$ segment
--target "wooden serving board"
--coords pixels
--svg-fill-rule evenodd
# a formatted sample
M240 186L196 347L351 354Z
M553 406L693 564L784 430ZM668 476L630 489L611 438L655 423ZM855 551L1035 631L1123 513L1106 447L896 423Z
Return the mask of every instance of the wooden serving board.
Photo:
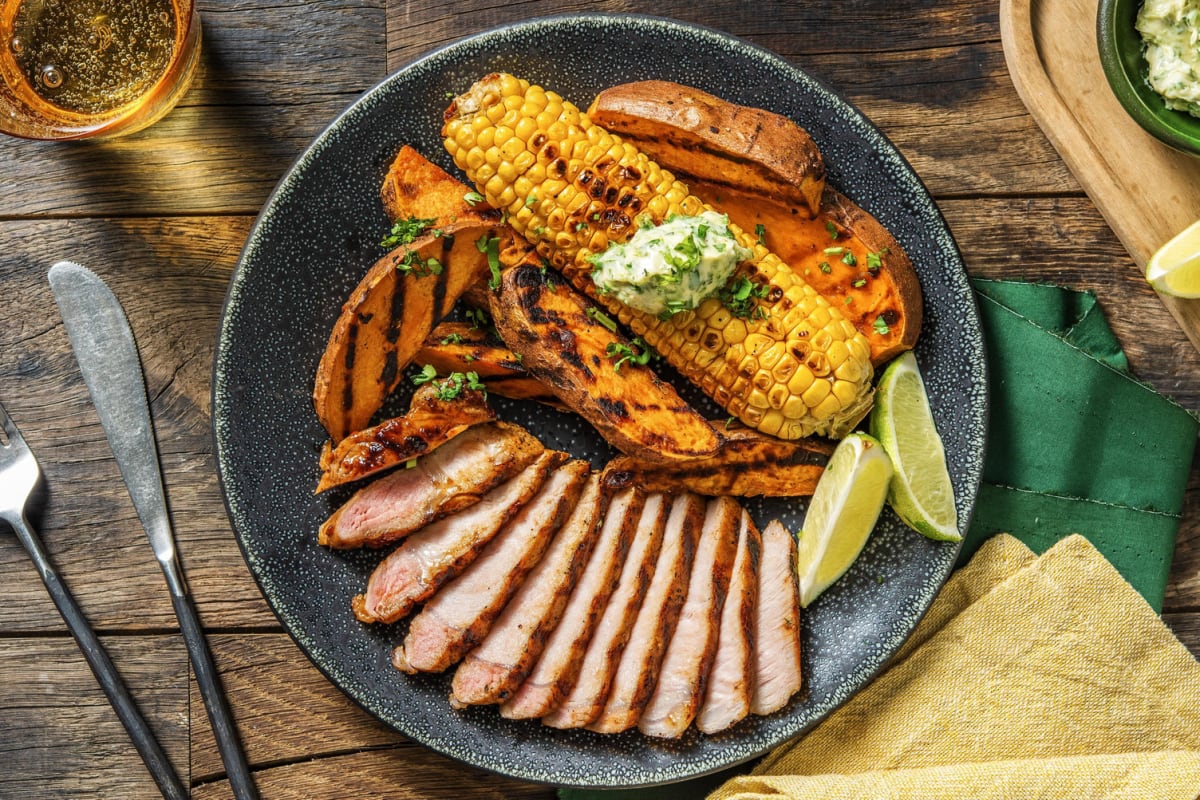
M1141 269L1161 245L1200 217L1200 158L1176 151L1156 140L1127 115L1109 87L1099 60L1096 30L1098 0L1001 0L1000 23L1004 54L1015 88L1027 108ZM1159 295L1195 347L1200 350L1200 300L1185 300ZM1086 247L1080 247L1080 259L1087 259Z

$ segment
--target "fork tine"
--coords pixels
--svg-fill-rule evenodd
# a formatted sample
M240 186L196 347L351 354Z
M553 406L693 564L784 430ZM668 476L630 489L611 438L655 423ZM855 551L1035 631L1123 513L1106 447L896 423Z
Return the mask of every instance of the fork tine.
M8 441L1 444L6 447L13 443L18 443L23 445L24 441L14 422L4 408L2 403L0 403L0 423L2 423Z

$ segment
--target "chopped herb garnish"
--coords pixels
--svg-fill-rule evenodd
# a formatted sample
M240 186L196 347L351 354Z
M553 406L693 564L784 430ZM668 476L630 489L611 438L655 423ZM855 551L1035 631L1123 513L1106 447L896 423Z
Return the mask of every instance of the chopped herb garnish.
M483 195L476 191L468 191L463 197L464 202L469 206L473 207L479 203L484 202L485 199Z
M418 458L412 458L405 462L405 469L411 469L415 467L418 462Z
M831 239L836 240L839 236L839 232L837 226L831 221L826 221L825 228L830 235Z
M886 335L890 333L890 327L882 315L877 316L873 324L873 328L878 335Z
M653 219L646 215L643 215L637 218L637 226L641 229L647 229L655 227Z
M427 364L423 366L421 371L412 377L412 383L418 386L429 382L437 378L437 372L435 367L431 364Z
M402 258L394 262L396 270L402 273L406 273L421 277L429 275L440 275L443 269L441 262L435 256L422 260L418 251L408 250Z
M822 273L829 274L831 273L832 269L831 265L827 261L823 261L819 263L819 268Z
M766 226L760 223L755 225L755 232L758 242L764 246L766 246L766 242L765 238L766 234Z
M619 372L621 366L627 361L639 365L646 365L653 354L641 338L635 338L627 345L620 342L610 342L606 348L606 355L614 360L614 370Z
M729 430L731 426L737 422L737 418L734 416L729 416L725 421L724 426L726 430Z
M861 288L866 286L867 282L865 278L858 278L851 283L854 288Z
M611 332L617 332L617 323L610 317L598 308L594 306L589 306L586 311L587 316L596 321Z
M485 311L474 309L467 309L464 314L465 318L470 324L472 330L488 330L493 326L490 318Z
M824 248L823 253L827 255L840 255L845 252L845 248L840 246L836 246L832 247Z
M882 266L882 260L879 253L869 253L866 254L866 265L868 269L877 272Z
M440 344L445 345L456 345L462 343L463 339L462 335L458 333L453 333L440 338Z
M490 289L495 290L499 288L501 280L499 254L499 237L489 237L485 234L477 240L476 245L479 252L486 254L488 264L491 274L488 285Z
M857 260L852 251L847 249L841 260L846 264L850 266L854 266L857 264Z
M385 248L390 249L412 242L432 226L436 219L423 219L415 217L410 217L406 219L398 219L394 222L390 233L380 241L380 245Z
M453 372L437 384L436 396L438 400L447 401L456 399L462 394L463 388L482 392L486 398L486 386L480 382L477 372Z
M525 203L526 207L531 207L537 203L537 198L536 193L532 193L526 197Z
M769 291L767 286L757 284L744 275L738 277L721 290L718 295L723 304L737 317L748 318L754 315L758 299L765 298Z

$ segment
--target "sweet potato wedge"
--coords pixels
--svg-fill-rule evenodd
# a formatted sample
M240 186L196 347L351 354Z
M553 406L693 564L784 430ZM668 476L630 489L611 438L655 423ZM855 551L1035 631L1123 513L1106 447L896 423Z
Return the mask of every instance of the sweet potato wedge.
M327 443L320 457L322 475L316 489L318 493L338 485L361 479L406 462L430 452L474 425L493 420L497 417L481 392L466 389L453 399L443 400L438 395L439 387L431 382L416 389L406 413L375 426L351 434L334 447Z
M472 190L410 146L404 145L391 163L381 185L380 198L384 209L390 220L406 220L411 218L432 220L430 227L440 227L472 219L493 221L498 219L498 213L485 204L468 202L466 198Z
M562 409L562 403L543 383L528 374L518 357L488 331L464 322L442 322L434 330L413 359L415 363L432 365L441 374L475 372L479 380L485 384L488 392L512 399L533 400Z
M811 495L833 449L833 445L825 439L812 438L785 441L748 428L737 427L726 430L724 423L714 421L713 426L722 439L720 450L712 457L671 463L647 462L631 456L619 456L608 462L602 475L602 483L608 491L617 491L633 485L647 492L677 492L686 490L709 496L747 496L790 497Z
M786 117L765 110L733 104L697 89L665 81L650 80L623 84L601 91L586 112L592 121L630 141L683 180L703 177L762 196L783 198L786 202L807 208L810 216L817 213L825 180L825 168L819 149L808 133Z
M437 323L448 313L465 289L489 272L487 257L475 244L482 237L494 237L498 231L494 224L473 219L440 228L440 234L428 233L388 254L373 266L344 305L317 370L313 401L318 417L334 442L366 427L400 379L405 369Z
M674 388L659 379L650 368L631 361L618 362L631 346L592 302L570 287L560 275L531 260L503 271L500 289L490 297L491 309L500 337L520 356L522 364L570 408L592 424L605 439L620 451L650 461L697 458L714 455L719 446L719 438L703 417L678 396Z
M921 288L912 265L902 247L876 219L833 188L824 185L824 171L813 166L812 141L799 125L787 118L742 107L678 84L654 81L621 85L600 93L588 113L593 122L628 137L657 162L687 182L691 191L745 230L759 232L767 246L842 310L869 340L873 365L879 366L915 344L923 319ZM804 192L786 190L788 186L805 188Z

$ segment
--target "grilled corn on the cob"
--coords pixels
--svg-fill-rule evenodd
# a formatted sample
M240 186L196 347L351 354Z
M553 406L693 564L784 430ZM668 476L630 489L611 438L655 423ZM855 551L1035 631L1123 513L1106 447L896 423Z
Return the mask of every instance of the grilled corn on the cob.
M630 144L590 122L582 111L556 94L511 75L494 74L481 79L447 108L442 134L449 153L491 205L507 212L508 222L579 289L591 295L725 409L751 427L789 440L814 434L842 437L861 419L870 406L872 374L867 341L844 316L751 235L730 225L739 242L755 254L737 270L760 287L762 312L739 317L714 296L694 308L663 319L632 309L598 292L589 278L590 256L631 237L641 223L661 224L670 214L695 215L708 207L684 185Z

